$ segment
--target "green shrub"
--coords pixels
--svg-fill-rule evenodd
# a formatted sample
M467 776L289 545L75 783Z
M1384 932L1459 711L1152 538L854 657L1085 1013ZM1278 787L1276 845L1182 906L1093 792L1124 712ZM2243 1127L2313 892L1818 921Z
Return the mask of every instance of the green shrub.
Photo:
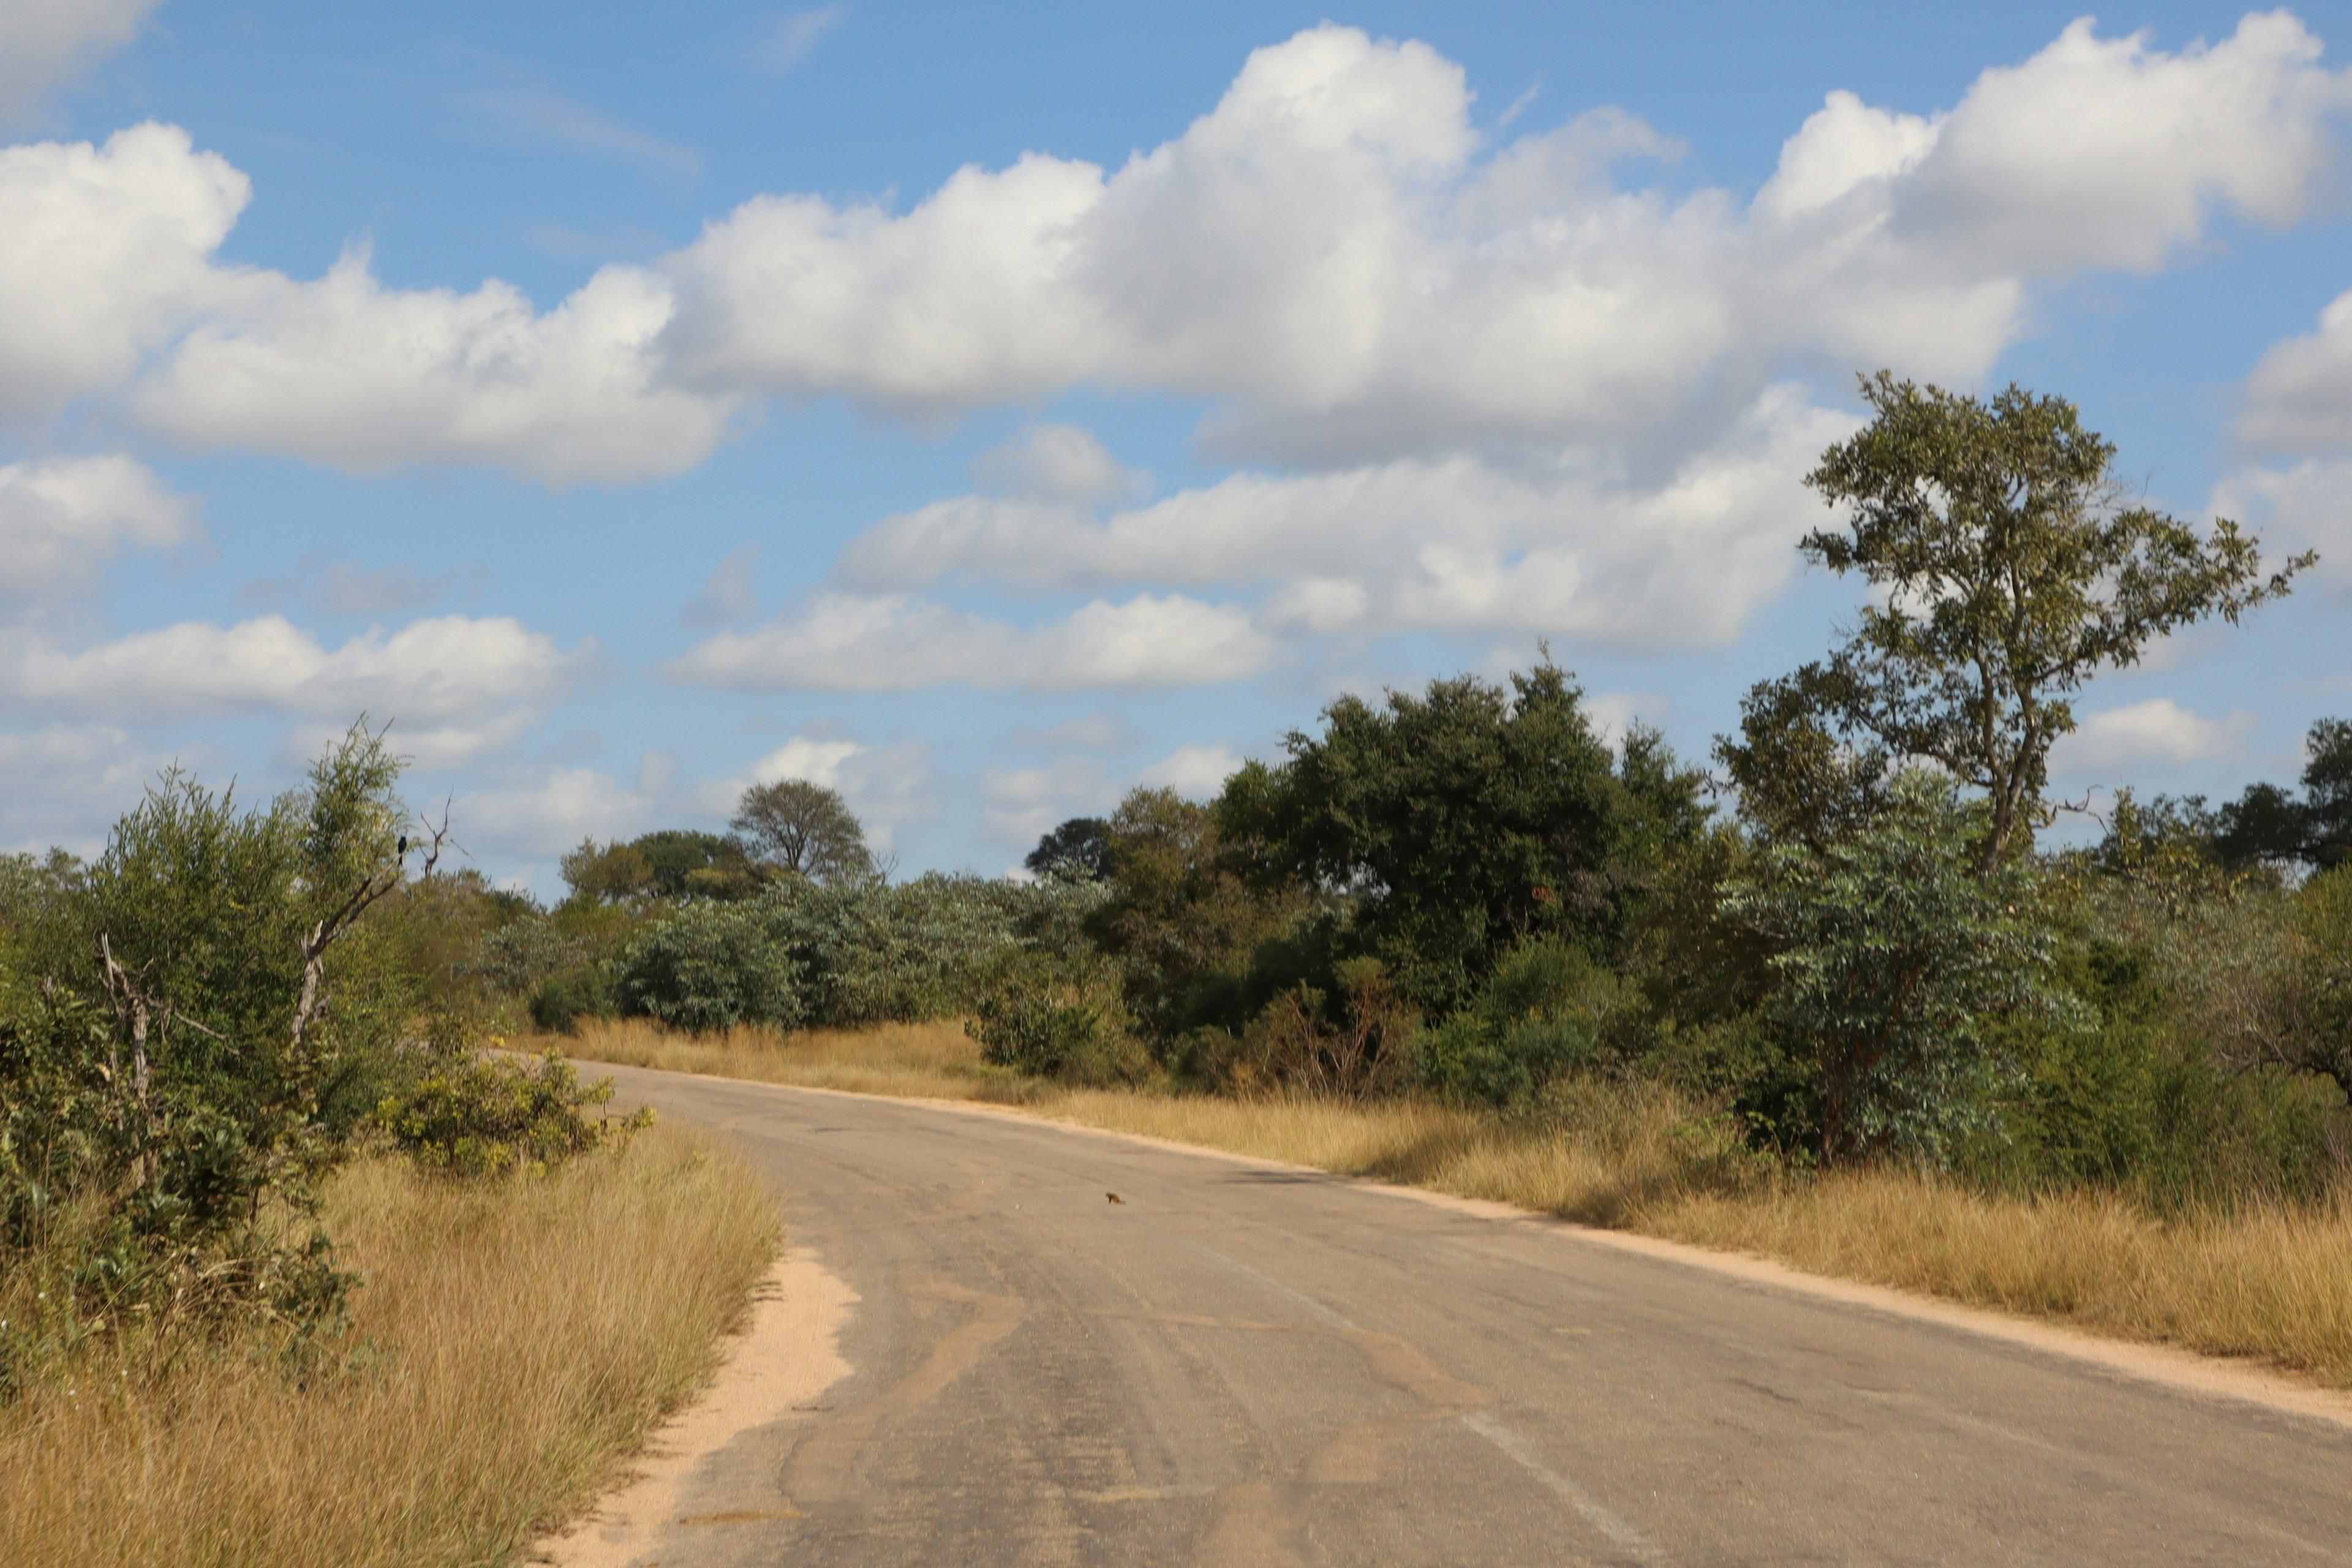
M1819 1153L1832 1161L1888 1152L1944 1164L1959 1139L1983 1134L1999 1111L1997 1094L2014 1074L1999 1046L1998 1030L2007 1020L2070 1018L2074 1004L2053 975L2056 940L2047 924L2041 875L2030 861L2012 859L1978 875L1972 849L1987 831L1981 803L1963 802L1949 778L1916 770L1895 779L1883 809L1845 837L1817 847L1783 843L1729 883L1723 908L1770 944L1772 980L1759 1016L1793 1057L1807 1063Z
M729 903L690 901L637 935L621 959L618 990L624 1007L692 1031L720 1030L746 1022L793 1027L807 1018L800 966L782 936L776 900L763 899Z
M965 1029L982 1047L983 1060L1029 1075L1094 1084L1130 1081L1139 1075L1147 1059L1130 1038L1116 984L1106 964L1068 960L1033 949L1002 955L978 990Z
M400 768L378 735L358 727L314 765L305 786L255 812L172 772L115 827L104 854L79 875L38 878L32 900L12 893L11 931L0 957L0 1286L40 1302L35 1339L56 1347L136 1317L158 1327L241 1318L278 1319L299 1334L335 1319L348 1284L315 1222L317 1182L345 1155L375 1086L392 1075L399 1028L420 994L399 943L362 918L404 881L403 815L390 794ZM27 1314L0 1311L23 1330Z
M1184 1075L1222 1090L1244 1094L1277 1090L1358 1099L1403 1089L1413 1079L1415 1041L1421 1026L1419 1011L1402 996L1381 960L1360 954L1329 964L1330 989L1300 980L1276 992L1239 1031L1215 1025L1200 1026L1180 1040L1176 1059Z
M2345 863L2309 880L2293 895L2291 919L2301 945L2284 981L2284 1016L2275 1024L2280 1065L2325 1078L2346 1100L2352 1100L2352 863Z
M1596 1068L1613 1051L1612 1030L1625 1003L1624 988L1616 976L1592 960L1580 943L1556 935L1525 940L1505 955L1468 1004L1420 1036L1418 1053L1423 1080L1450 1098L1502 1105L1528 1102L1550 1080L1569 1071Z
M542 1170L599 1148L652 1123L653 1111L647 1108L625 1120L589 1115L590 1109L609 1103L614 1089L610 1079L582 1086L573 1067L550 1051L532 1065L482 1056L469 1049L437 1048L413 1081L380 1101L375 1118L395 1144L425 1168L462 1177L494 1178L521 1171Z
M1025 886L964 876L928 875L895 887L874 877L826 883L793 877L772 884L755 899L723 904L691 900L636 933L618 960L617 1006L692 1029L723 1028L738 1022L844 1027L948 1016L973 1006L999 959L1019 949L1066 954L1084 947L1080 921L1105 896L1099 885L1061 882ZM551 1014L569 994L549 1000Z
M609 973L602 964L587 964L545 977L530 994L527 1010L534 1026L551 1033L572 1033L582 1016L603 1018L615 1016L618 1010L614 984Z

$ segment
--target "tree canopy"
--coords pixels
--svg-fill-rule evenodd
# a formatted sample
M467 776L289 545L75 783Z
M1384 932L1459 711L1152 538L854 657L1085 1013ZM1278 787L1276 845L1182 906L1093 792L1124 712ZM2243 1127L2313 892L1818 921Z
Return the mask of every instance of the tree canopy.
M1101 817L1081 816L1068 819L1042 836L1037 846L1024 859L1024 868L1034 875L1071 880L1103 879L1111 874L1110 824Z
M827 882L854 879L872 870L872 861L861 824L837 791L806 779L787 779L751 786L743 793L730 825L753 858L783 871Z
M2113 467L2116 447L2083 426L2073 404L2011 385L1987 402L1880 374L1861 383L1875 419L1826 453L1806 482L1846 514L1843 527L1811 532L1800 546L1811 562L1861 577L1875 593L1842 647L1749 694L1740 738L1717 749L1738 785L1773 810L1802 807L1798 823L1818 832L1835 791L1871 790L1890 759L1928 760L1984 794L1989 811L1976 854L1979 870L1991 868L2035 828L2042 812L2049 748L2076 726L2070 696L2101 669L2135 664L2150 642L2213 616L2234 623L2244 611L2282 595L2313 555L2295 556L2265 576L2257 541L2223 519L2205 532L2129 499ZM1807 762L1815 788L1791 793L1784 765L1793 756Z
M1581 710L1580 691L1549 659L1502 687L1469 676L1431 683L1424 695L1391 691L1381 706L1346 696L1326 710L1322 734L1291 733L1282 765L1247 764L1230 780L1217 807L1217 823L1229 843L1254 846L1265 872L1297 878L1347 902L1369 949L1387 961L1407 996L1426 1006L1450 1005L1518 939L1550 931L1604 945L1618 931L1622 897L1650 847L1698 828L1697 775L1674 766L1651 735L1629 741L1623 774Z

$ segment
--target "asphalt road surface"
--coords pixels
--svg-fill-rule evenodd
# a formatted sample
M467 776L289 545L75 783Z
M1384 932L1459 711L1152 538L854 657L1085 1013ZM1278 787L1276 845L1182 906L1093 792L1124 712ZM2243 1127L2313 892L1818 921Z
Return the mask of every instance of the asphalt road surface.
M1328 1178L916 1105L614 1068L624 1097L732 1133L789 1195L791 1231L860 1296L840 1335L852 1372L818 1403L739 1438L694 1476L679 1523L642 1560L673 1568L759 1564L1921 1564L2352 1563L2352 1432L2324 1421L2147 1382L2062 1355L1582 1239L1569 1226L1486 1217Z

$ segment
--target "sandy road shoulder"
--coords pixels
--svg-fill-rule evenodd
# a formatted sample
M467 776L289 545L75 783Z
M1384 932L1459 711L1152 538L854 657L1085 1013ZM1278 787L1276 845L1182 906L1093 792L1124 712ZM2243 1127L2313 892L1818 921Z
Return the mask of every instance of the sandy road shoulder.
M838 1351L839 1333L858 1297L805 1249L793 1249L779 1259L755 1288L744 1325L727 1343L711 1384L695 1402L656 1429L627 1482L601 1500L588 1515L564 1531L537 1542L530 1557L565 1568L626 1568L641 1560L663 1531L677 1523L685 1486L699 1466L740 1436L814 1402L851 1370Z

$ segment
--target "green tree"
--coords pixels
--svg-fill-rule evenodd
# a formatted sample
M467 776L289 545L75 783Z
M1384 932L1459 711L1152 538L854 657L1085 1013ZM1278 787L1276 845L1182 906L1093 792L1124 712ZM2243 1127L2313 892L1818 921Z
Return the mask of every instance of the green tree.
M646 857L633 845L618 841L600 846L592 836L559 860L559 874L576 897L617 904L652 895L656 886L654 868Z
M1305 890L1293 881L1244 874L1252 862L1250 840L1231 837L1220 828L1219 813L1164 788L1138 788L1124 799L1108 823L1108 859L1114 872L1108 897L1087 916L1085 926L1096 943L1120 962L1129 1001L1145 1027L1165 1040L1187 1026L1190 999L1212 977L1245 969L1259 947L1287 931L1309 909Z
M869 875L873 868L861 824L836 791L807 780L789 779L751 786L743 793L730 826L754 858L785 872L829 883Z
M2042 820L2049 748L2076 726L2070 696L2101 669L2135 664L2148 643L2215 615L2234 624L2243 612L2284 593L2314 556L2299 555L2265 578L2256 541L2222 519L2207 533L2128 499L2114 470L2115 446L2083 426L2072 403L2011 386L1987 402L1880 374L1861 383L1873 423L1827 452L1806 482L1846 514L1843 527L1810 533L1800 547L1811 562L1861 577L1876 594L1842 647L1749 695L1740 742L1725 742L1718 752L1744 795L1767 803L1790 792L1776 773L1791 751L1809 757L1832 798L1883 775L1887 761L1928 760L1984 794L1989 808L1975 852L1980 872L1999 864Z
M1957 1135L1989 1117L2004 1067L1992 1040L2003 1019L2066 1017L2069 1005L2054 978L2055 942L2040 918L2040 874L2031 860L2009 859L1981 869L1969 847L1986 833L1989 805L1960 800L1953 780L1913 769L1890 780L1884 809L1853 834L1821 850L1784 842L1734 875L1723 897L1724 911L1769 944L1774 982L1763 1001L1763 1021L1811 1070L1817 1151L1831 1162L1890 1151L1941 1162Z
M2313 725L2306 738L2306 765L2302 775L2305 838L2303 858L2325 869L2352 862L2352 721L2323 718Z
M1432 682L1424 696L1391 691L1380 707L1349 696L1326 709L1322 734L1291 733L1282 765L1249 764L1229 780L1216 814L1228 838L1261 845L1261 874L1295 879L1346 903L1362 945L1384 960L1407 999L1432 1012L1447 1010L1475 987L1500 953L1528 936L1559 931L1608 952L1665 845L1692 836L1703 820L1696 773L1678 766L1654 734L1629 738L1622 768L1583 715L1579 689L1549 660L1502 687L1470 677Z
M2221 805L2204 824L2213 852L2227 867L2246 868L2303 859L2309 848L2312 826L2309 811L2288 791L2272 784L2257 783L2248 786L2238 800Z
M394 795L401 762L362 722L313 765L304 786L254 812L174 770L116 826L103 854L79 875L47 879L32 923L0 966L0 1253L20 1258L62 1245L72 1253L61 1300L101 1320L135 1303L172 1315L257 1309L302 1324L332 1310L343 1289L322 1234L289 1247L271 1210L313 1213L316 1179L340 1159L384 1079L418 990L399 946L367 917L409 879L413 826ZM422 874L431 877L444 836L422 833Z
M742 898L757 891L763 882L741 843L720 835L692 830L665 829L641 836L628 847L643 858L650 871L655 892L663 897L699 896L723 899Z
M1024 858L1024 868L1036 876L1073 880L1107 879L1110 874L1110 825L1103 818L1083 816L1068 819L1041 837L1037 847Z

